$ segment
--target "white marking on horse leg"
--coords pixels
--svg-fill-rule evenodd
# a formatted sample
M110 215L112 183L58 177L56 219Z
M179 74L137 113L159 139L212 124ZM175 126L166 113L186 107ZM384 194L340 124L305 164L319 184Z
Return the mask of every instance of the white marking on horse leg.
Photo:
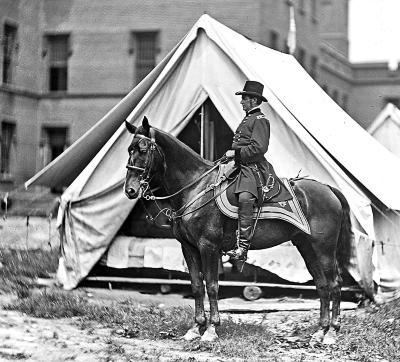
M322 342L324 338L325 334L323 329L320 329L312 335L309 343L311 347L315 346L317 344L323 343Z
M331 327L325 335L323 339L322 344L327 345L332 345L336 343L337 337L337 333L335 329L332 328Z
M215 326L211 324L211 326L210 324L201 338L201 341L204 342L212 342L218 339L219 338L215 330Z
M196 339L201 338L200 330L200 326L196 324L191 328L190 328L182 338L187 341L191 341Z

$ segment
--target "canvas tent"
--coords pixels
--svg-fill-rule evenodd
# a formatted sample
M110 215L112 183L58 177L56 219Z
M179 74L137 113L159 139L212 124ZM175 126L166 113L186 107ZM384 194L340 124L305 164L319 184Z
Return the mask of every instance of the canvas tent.
M355 230L366 237L359 239L360 246L371 251L373 240L390 240L389 246L375 251L375 280L384 290L400 288L400 266L387 257L386 253L399 252L399 226L400 194L397 190L397 182L400 178L400 161L375 140L327 96L293 57L270 49L252 41L228 28L207 15L203 15L181 41L155 69L99 122L53 162L27 182L26 186L38 184L51 186L62 185L74 180L62 196L59 215L62 237L63 257L60 262L59 273L65 288L73 288L84 278L113 242L120 227L134 205L122 192L128 148L131 138L123 124L125 118L137 125L145 114L154 126L176 135L187 125L195 111L209 98L229 127L234 130L243 116L235 91L241 90L246 79L258 80L265 85L264 94L269 102L261 107L271 122L272 132L268 156L280 176L294 177L301 168L303 174L340 188L350 202ZM375 200L379 207L372 206Z
M393 103L388 103L382 110L375 119L369 127L368 132L383 145L389 150L393 153L400 158L400 111Z

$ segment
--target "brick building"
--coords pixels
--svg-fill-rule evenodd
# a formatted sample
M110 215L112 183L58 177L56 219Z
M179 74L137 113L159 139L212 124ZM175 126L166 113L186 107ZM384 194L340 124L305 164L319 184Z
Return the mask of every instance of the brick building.
M185 34L203 13L207 13L225 25L260 43L280 51L285 51L289 20L289 2L285 0L122 0L0 0L0 131L1 135L0 190L10 189L22 183L54 158L92 126L147 74ZM388 101L400 103L400 72L388 70L386 63L351 64L348 59L348 0L297 0L295 12L297 32L296 58L322 88L363 127L367 127Z

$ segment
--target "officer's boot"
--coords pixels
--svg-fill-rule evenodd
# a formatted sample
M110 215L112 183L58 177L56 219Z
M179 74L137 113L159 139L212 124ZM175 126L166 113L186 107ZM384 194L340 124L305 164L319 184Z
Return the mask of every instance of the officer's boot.
M229 251L225 253L233 259L243 261L247 260L247 253L250 247L252 234L252 229L254 224L253 217L253 209L255 198L251 198L248 200L240 201L239 204L238 237L237 248Z

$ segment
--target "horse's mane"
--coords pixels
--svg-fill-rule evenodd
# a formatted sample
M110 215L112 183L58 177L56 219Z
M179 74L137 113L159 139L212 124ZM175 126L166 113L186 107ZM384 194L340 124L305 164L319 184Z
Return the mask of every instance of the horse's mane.
M152 127L156 132L156 142L158 138L157 135L160 135L162 139L163 138L167 139L168 142L173 144L168 146L177 148L182 149L183 152L187 153L197 161L204 164L208 166L212 166L213 164L211 161L207 160L202 157L188 146L184 143L174 136L166 132L154 127Z

